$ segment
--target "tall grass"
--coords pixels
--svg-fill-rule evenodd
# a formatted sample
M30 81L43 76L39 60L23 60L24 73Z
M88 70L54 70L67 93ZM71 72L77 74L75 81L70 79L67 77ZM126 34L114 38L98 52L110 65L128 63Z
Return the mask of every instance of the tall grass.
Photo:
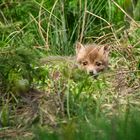
M140 125L139 116L137 112L133 112L129 117L127 120L124 116L121 116L122 114L119 116L113 116L112 118L108 119L107 118L102 116L102 117L95 118L91 117L90 122L83 121L85 120L76 119L72 121L68 121L70 122L67 124L62 124L62 126L57 130L53 132L46 132L48 131L44 128L36 128L34 132L35 132L35 139L40 140L38 139L44 140L48 139L53 140L66 140L64 139L73 140L105 140L114 139L125 140L123 139L133 140L131 139L138 140L139 138L139 131Z
M2 19L1 17L2 24L1 28L5 29L7 27L5 31L7 30L7 36L3 31L1 37L3 36L3 41L14 43L14 40L17 40L16 44L20 42L24 45L26 45L26 40L28 45L30 44L36 46L41 49L48 49L48 46L53 53L62 54L69 54L73 53L73 44L78 40L85 42L92 42L105 34L112 32L111 29L106 22L97 17L101 17L107 20L112 28L121 27L125 23L123 19L124 19L125 14L120 10L116 6L112 1L99 0L85 1L77 0L79 1L72 0L64 2L60 0L52 1L51 2L47 0L43 0L41 1L20 1L15 2L11 1L7 2L3 1L1 5L2 9L1 11ZM125 1L118 1L118 4L122 7L125 3ZM86 12L87 11L93 13L98 16L94 16ZM30 43L29 40L24 38L30 38ZM112 34L110 34L109 39L110 39ZM21 41L21 36L23 39ZM97 29L103 30L101 31Z

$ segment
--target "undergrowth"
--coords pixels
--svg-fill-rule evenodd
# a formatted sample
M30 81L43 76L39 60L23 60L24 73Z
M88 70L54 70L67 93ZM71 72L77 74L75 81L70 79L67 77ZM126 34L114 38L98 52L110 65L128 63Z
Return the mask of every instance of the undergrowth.
M0 139L21 139L43 140L47 139L52 140L66 139L71 140L78 139L82 140L93 139L101 140L116 139L130 139L139 140L140 119L139 121L140 93L140 43L139 39L140 33L140 24L139 1L135 2L123 0L84 0L68 0L64 1L60 0L16 0L1 0L0 5L0 97ZM100 74L98 78L94 79L90 76L75 67L75 62L71 58L75 53L75 42L77 41L84 43L89 43L106 44L110 45L110 65L108 70ZM41 61L43 57L49 59L51 54L54 59L44 64ZM56 55L60 55L64 58L59 60Z

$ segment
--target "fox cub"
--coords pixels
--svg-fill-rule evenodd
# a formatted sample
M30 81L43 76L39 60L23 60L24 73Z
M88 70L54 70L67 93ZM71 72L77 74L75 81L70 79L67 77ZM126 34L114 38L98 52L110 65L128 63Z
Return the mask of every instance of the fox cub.
M64 63L68 63L70 64L70 68L77 68L85 71L89 74L95 78L98 76L98 73L108 68L108 61L109 47L105 45L101 45L101 46L93 44L90 44L84 45L78 42L76 44L76 56L72 57L60 56L49 56L46 58L41 59L41 64L48 64L50 63L55 64Z
M108 58L109 50L109 46L99 46L94 44L84 45L78 42L76 44L76 60L80 69L86 70L89 75L90 73L90 75L95 77L99 74L98 73L106 69L107 67L108 69Z

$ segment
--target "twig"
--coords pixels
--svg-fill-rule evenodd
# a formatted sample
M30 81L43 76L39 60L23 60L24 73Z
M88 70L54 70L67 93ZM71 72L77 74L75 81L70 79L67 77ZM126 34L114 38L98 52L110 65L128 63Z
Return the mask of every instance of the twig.
M130 15L125 12L125 10L123 10L121 6L117 4L114 0L111 0L123 13L132 21L136 24L134 25L137 25L139 28L140 26Z
M48 23L47 29L46 42L45 46L48 48L48 40L49 34L50 22L51 18L53 14L54 9L58 1L59 0L56 0L51 10Z
M134 73L135 72L140 72L140 70L134 70L132 71L128 70L124 70L119 72L117 71L115 71L119 73L108 74L110 75L107 76L114 76L122 74Z
M102 39L105 38L105 41L108 37L111 37L112 36L112 33L109 33L99 37L95 41L96 42ZM106 36L107 38L105 38ZM111 36L110 36L111 35ZM107 36L108 36L108 37Z
M39 10L39 14L38 18L39 16L38 21L39 32L41 36L41 39L42 37L44 44L45 42L45 41L44 37L42 33L42 32L41 28L42 30L41 23L41 17L42 13L41 15L42 11L42 7L44 2L44 0L42 0L41 5Z
M45 42L42 32L43 30L45 33L45 30L41 27L40 20L38 22L35 17L30 13L31 14L29 14L36 24L38 24L39 30L40 35L43 40L43 42Z
M137 42L137 43L132 46L135 47L140 44L140 41Z
M114 36L114 37L116 40L119 46L120 46L120 42L118 40L116 35L115 34L113 29L111 25L108 21L101 17L95 14L88 11L85 12L88 13L102 20L109 25L110 29L111 29L112 33Z
M80 38L80 42L82 42L84 30L86 17L87 5L87 0L85 0L85 2L84 15L83 20L81 33Z

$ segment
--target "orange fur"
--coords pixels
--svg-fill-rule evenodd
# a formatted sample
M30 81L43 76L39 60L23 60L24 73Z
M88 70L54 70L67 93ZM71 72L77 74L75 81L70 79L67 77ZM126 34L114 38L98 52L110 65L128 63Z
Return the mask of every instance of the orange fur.
M82 69L86 70L89 74L93 75L97 75L100 72L104 70L108 67L108 61L109 47L107 46L98 46L94 44L92 44L84 45L78 42L76 45L76 60L80 67Z

